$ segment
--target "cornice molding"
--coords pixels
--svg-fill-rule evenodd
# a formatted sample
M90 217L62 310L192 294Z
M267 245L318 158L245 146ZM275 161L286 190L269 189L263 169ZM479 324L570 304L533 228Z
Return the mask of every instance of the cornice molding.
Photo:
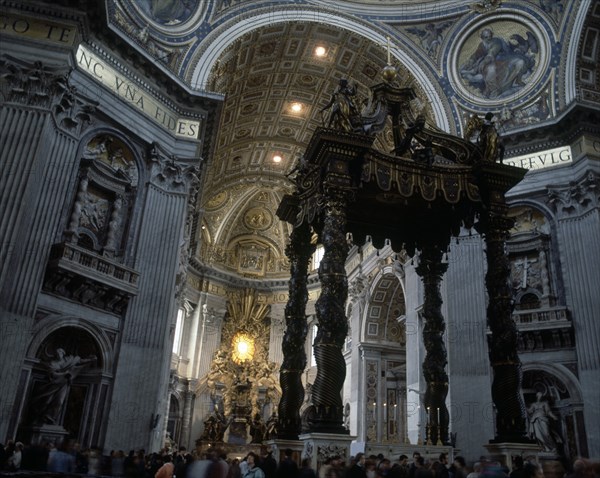
M589 105L574 103L570 108L552 122L535 128L510 132L501 137L506 147L505 157L517 156L532 153L544 148L544 150L569 144L584 132L600 136L600 107L593 108Z

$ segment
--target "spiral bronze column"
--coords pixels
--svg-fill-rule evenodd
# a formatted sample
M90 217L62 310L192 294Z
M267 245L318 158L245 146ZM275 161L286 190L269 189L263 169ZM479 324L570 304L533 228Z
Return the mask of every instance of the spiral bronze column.
M442 251L436 246L428 245L423 248L420 258L420 262L416 269L417 274L422 278L424 286L424 300L423 313L424 321L423 338L426 354L423 364L423 373L426 383L426 389L424 399L427 415L429 433L428 438L434 445L440 442L444 444L448 444L448 434L449 414L445 403L448 391L448 376L445 368L447 364L447 353L444 341L445 323L441 310L442 298L440 291L440 283L443 275L447 269L448 265L442 262Z
M522 371L521 362L517 352L518 331L512 317L513 304L511 287L509 283L510 267L505 245L513 221L506 216L507 207L496 205L495 212L488 213L485 238L488 269L485 280L489 298L487 310L487 321L491 331L489 356L494 375L492 386L492 397L496 410L496 437L493 442L524 442L529 441L526 437L526 410L521 391L522 379Z
M318 321L318 331L314 343L314 353L317 365L317 374L312 390L313 415L309 420L311 432L346 434L349 433L343 425L343 406L341 394L346 372L346 364L341 351L348 332L348 325L345 313L345 305L348 293L348 287L345 266L348 250L346 239L346 209L350 192L333 189L328 189L323 210L323 226L321 234L321 241L324 247L324 255L319 267L319 277L321 284L321 294L316 303L316 313Z
M282 395L278 408L278 422L277 437L281 439L297 440L301 430L301 420L299 411L304 399L304 390L301 379L307 361L305 349L305 343L308 329L305 310L308 299L307 281L309 261L315 249L315 245L311 244L310 226L305 222L294 228L290 236L290 242L286 248L286 254L290 261L289 299L285 309L286 328L282 344L283 360L280 372L280 382Z

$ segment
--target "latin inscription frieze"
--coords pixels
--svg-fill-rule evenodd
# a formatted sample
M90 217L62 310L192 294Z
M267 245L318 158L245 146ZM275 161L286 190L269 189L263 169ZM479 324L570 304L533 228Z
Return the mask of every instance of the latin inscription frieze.
M73 25L61 24L14 14L0 14L0 33L13 36L68 46L74 45L77 38L77 28Z
M95 79L133 107L176 136L191 139L199 139L201 132L201 121L183 118L157 99L153 95L124 76L86 47L80 44L77 53L77 66Z
M571 147L567 145L562 147L543 151L527 155L504 159L503 164L509 165L531 170L538 170L573 162L572 161L572 154Z

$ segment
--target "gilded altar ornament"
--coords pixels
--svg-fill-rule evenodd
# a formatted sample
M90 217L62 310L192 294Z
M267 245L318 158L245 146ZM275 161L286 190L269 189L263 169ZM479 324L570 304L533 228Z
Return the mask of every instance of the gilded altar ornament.
M229 423L232 418L244 418L248 420L255 420L262 410L262 405L272 402L275 407L281 393L278 383L278 365L268 361L269 333L270 325L267 315L270 309L269 305L260 301L257 291L247 289L229 293L228 316L223 327L221 347L216 353L209 372L206 377L206 384L212 396L223 403L222 422ZM222 434L209 433L204 436L213 438ZM215 421L209 421L204 425L209 426Z
M236 364L240 364L247 361L252 361L254 354L254 339L247 334L243 333L238 333L234 338L232 344L232 359Z
M334 91L328 104L320 110L322 115L329 109L326 124L327 127L348 132L353 132L362 129L362 122L359 111L355 103L354 98L357 92L356 84L350 84L346 78L341 78L338 85Z

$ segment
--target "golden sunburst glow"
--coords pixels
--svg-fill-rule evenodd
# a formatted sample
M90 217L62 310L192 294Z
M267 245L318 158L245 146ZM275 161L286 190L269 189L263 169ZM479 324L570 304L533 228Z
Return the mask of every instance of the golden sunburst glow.
M234 336L232 343L232 359L235 363L240 364L247 361L251 361L253 357L254 353L254 339L248 335L244 333L239 333Z

